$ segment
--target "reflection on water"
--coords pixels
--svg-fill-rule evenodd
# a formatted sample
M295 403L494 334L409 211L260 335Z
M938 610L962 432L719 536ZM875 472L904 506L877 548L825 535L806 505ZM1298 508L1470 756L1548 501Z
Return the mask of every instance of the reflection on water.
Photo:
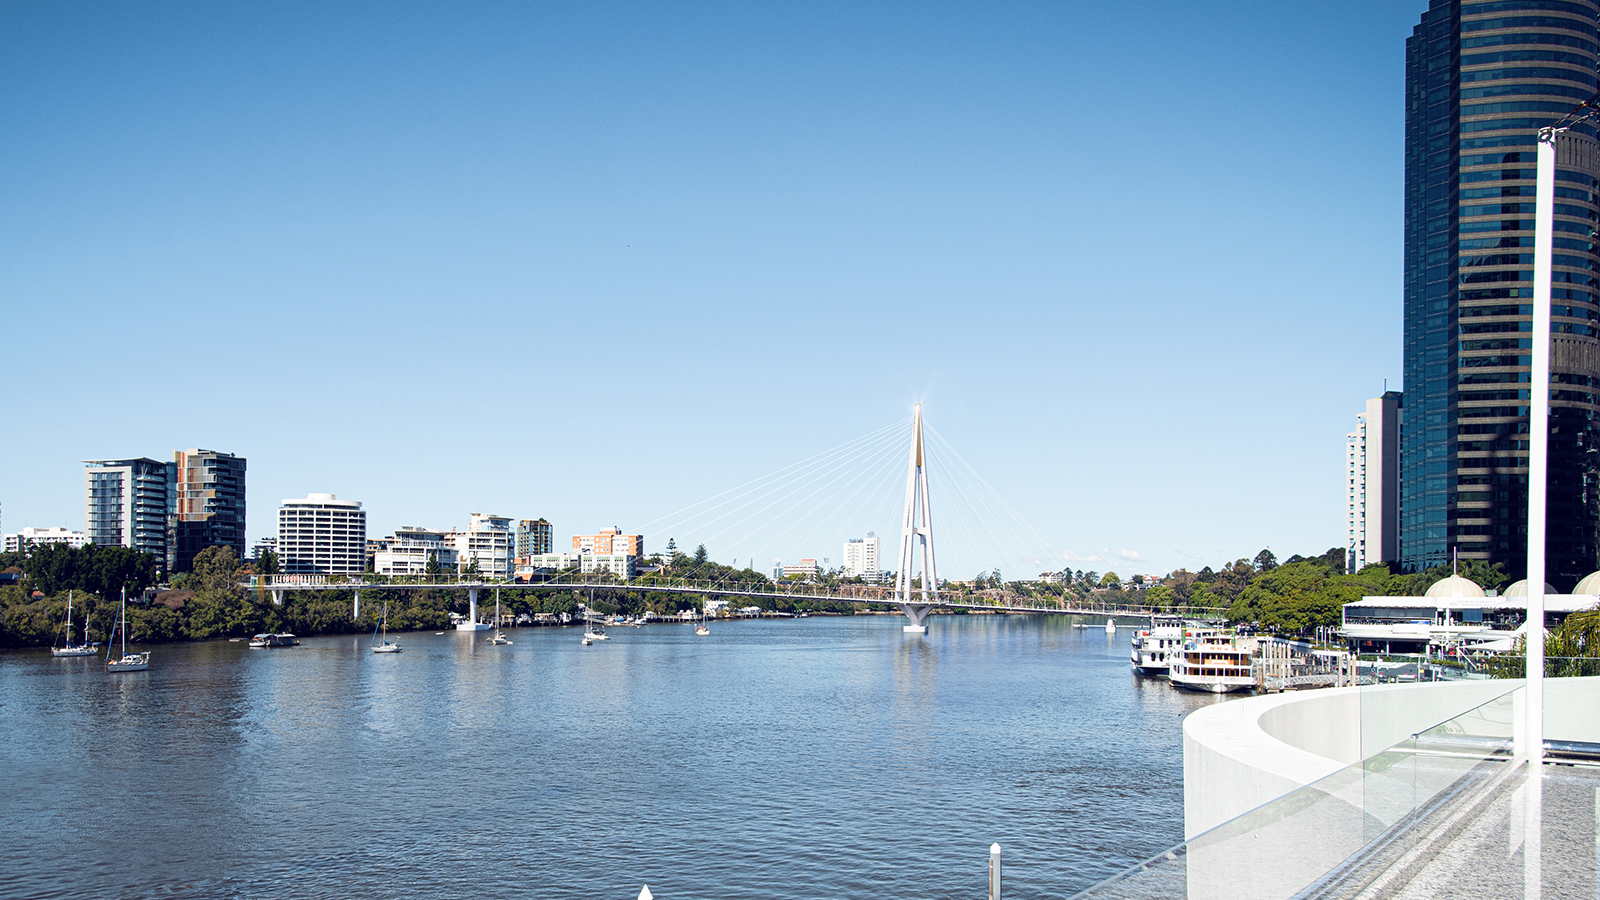
M656 897L981 896L989 842L1005 846L1008 890L1023 895L1068 895L1181 838L1181 715L1212 700L1129 675L1126 641L1055 618L965 616L932 618L927 636L904 635L898 616L724 623L702 638L685 624L613 629L611 640L583 648L576 629L515 629L512 646L490 647L478 633L402 634L403 654L372 655L365 636L305 639L299 648L259 650L228 642L157 647L151 672L108 677L95 659L55 659L36 651L0 654L0 766L10 775L0 828L15 839L0 847L0 896L245 897L285 887L291 896L336 897L379 892L398 897L631 897L647 881Z

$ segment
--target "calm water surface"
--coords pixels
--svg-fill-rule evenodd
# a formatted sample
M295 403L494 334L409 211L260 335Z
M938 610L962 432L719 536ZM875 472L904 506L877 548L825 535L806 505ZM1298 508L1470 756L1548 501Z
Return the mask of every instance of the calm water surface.
M933 617L928 636L903 635L903 617L866 617L715 623L708 638L681 624L612 629L613 640L582 648L576 628L513 630L513 647L491 647L466 632L402 634L403 654L373 656L364 637L314 638L291 650L254 650L229 642L156 646L151 672L108 676L96 660L57 660L40 651L0 653L0 895L11 897L559 897L632 899L646 882L657 898L981 898L989 843L1003 844L1008 897L1066 896L1182 838L1181 716L1213 700L1130 674L1127 630L1074 629L1061 617Z

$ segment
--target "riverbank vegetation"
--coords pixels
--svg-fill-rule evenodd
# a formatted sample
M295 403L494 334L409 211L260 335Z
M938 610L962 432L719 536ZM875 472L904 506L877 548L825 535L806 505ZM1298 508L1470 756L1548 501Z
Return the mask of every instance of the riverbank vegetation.
M196 556L193 568L168 591L154 591L155 559L123 548L50 546L37 548L30 557L0 553L0 570L20 575L20 583L0 586L0 647L48 646L62 641L67 592L73 593L75 623L87 622L93 639L108 635L121 589L128 588L131 633L145 641L202 640L284 631L304 636L371 632L386 603L390 630L439 630L450 626L450 614L468 611L466 589L398 590L372 586L363 590L361 616L354 619L352 590L285 591L282 606L274 605L269 592L240 587L254 571L225 547L211 547ZM981 573L969 582L950 582L941 591L947 598L981 602L983 597L1019 596L1046 603L1093 601L1098 605L1138 605L1192 615L1211 615L1281 633L1308 634L1318 627L1339 624L1341 605L1371 595L1422 595L1430 584L1450 574L1448 566L1413 574L1396 574L1379 564L1346 575L1343 548L1334 548L1316 557L1293 556L1281 564L1270 550L1198 571L1180 569L1160 578L1135 576L1125 581L1114 572L1064 571L1057 581L1007 581L999 571ZM760 592L773 586L767 574L710 561L702 545L693 555L672 551L660 571L630 579L628 590L571 591L540 588L537 584L500 588L502 612L512 615L578 615L583 603L604 614L675 616L685 609L702 609L707 597L651 589L686 580ZM894 609L887 603L860 604L782 596L731 599L734 607L755 606L767 611L851 614ZM1459 573L1487 589L1502 588L1508 579L1500 567L1464 562ZM833 572L814 579L833 590L869 595L876 587ZM494 603L492 588L480 594L480 606ZM603 574L589 575L600 586L615 580Z
M68 592L72 591L75 635L81 637L85 622L92 640L108 636L123 586L129 591L129 628L134 640L156 642L244 637L263 632L287 632L302 636L372 632L386 604L390 631L441 630L450 626L450 614L468 612L468 592L464 589L399 590L372 586L361 591L361 616L353 618L354 592L346 589L283 592L283 605L274 605L270 591L240 587L255 573L226 547L211 547L196 555L192 568L167 591L154 591L154 558L119 548L38 548L30 558L0 555L0 569L21 576L20 583L0 586L0 648L37 647L62 644ZM538 584L500 588L502 613L512 615L580 616L583 602L603 614L676 616L682 609L703 608L704 596L650 591L650 585L685 579L756 589L771 586L769 578L752 570L725 566L706 559L702 548L694 557L677 553L665 572L634 579L634 590L582 592L539 588ZM779 598L742 600L734 606L755 605L770 611L854 613L853 604ZM479 592L480 611L494 603L494 588ZM596 584L604 585L608 579L597 575Z
M1346 574L1344 548L1334 548L1313 557L1295 555L1280 564L1273 552L1264 549L1252 559L1237 559L1214 568L1207 566L1196 572L1181 568L1161 578L1136 577L1125 582L1114 572L1076 571L1064 573L1061 584L1007 583L1006 588L1031 595L1113 604L1136 604L1184 614L1215 616L1236 624L1255 624L1269 631L1290 634L1309 634L1319 627L1339 624L1342 605L1369 596L1422 595L1430 585L1452 573L1447 565L1419 573L1395 574L1385 565L1370 565L1353 574ZM1503 587L1508 580L1501 566L1466 561L1458 573L1487 589ZM976 578L971 585L992 586L999 578L998 572Z

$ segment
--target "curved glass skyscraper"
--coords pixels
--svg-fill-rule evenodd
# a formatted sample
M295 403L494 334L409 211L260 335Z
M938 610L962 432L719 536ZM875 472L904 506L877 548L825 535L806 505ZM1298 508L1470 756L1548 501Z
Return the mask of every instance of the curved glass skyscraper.
M1433 0L1407 44L1404 318L1404 405L1402 417L1400 554L1403 568L1414 571L1449 562L1453 549L1463 558L1500 562L1518 579L1526 569L1530 373L1536 132L1596 93L1600 3L1583 0ZM1600 259L1595 238L1600 221L1600 150L1592 124L1570 130L1559 145L1556 178L1547 578L1561 591L1600 566L1600 499L1597 495L1597 379L1600 375Z

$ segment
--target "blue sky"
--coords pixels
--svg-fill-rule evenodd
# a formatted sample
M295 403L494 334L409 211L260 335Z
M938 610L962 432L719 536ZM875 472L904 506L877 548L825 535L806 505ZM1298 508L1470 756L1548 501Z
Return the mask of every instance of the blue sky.
M0 284L6 328L9 438L0 447L2 527L82 525L82 460L208 447L249 457L250 538L272 533L277 500L323 490L365 503L372 535L403 525L462 526L471 511L551 519L559 539L616 524L631 531L702 499L907 418L913 403L1034 534L1026 541L962 539L934 485L942 575L1031 567L1160 572L1274 551L1312 553L1343 543L1343 440L1365 398L1400 383L1403 44L1425 3L1324 5L1221 3L488 4L8 4L0 14ZM731 532L706 542L714 558L837 555L836 532L892 531L904 481L896 472L880 512L786 506L781 517L826 520L807 544ZM648 546L705 541L710 533L646 533ZM968 533L1006 534L1005 525L962 516Z

